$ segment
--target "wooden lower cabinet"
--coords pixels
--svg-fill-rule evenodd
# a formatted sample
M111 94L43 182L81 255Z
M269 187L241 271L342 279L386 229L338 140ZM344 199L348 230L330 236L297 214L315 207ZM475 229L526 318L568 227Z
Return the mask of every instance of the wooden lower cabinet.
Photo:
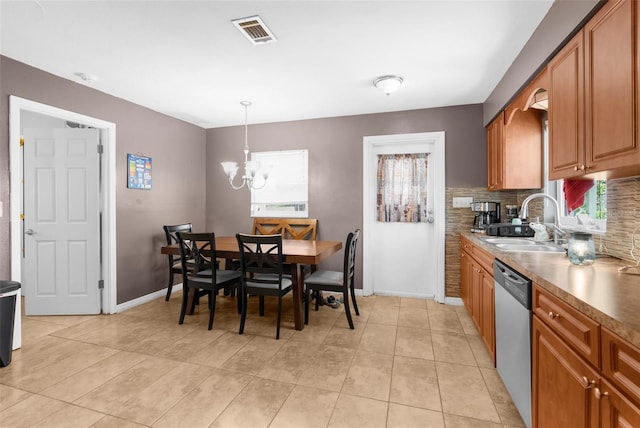
M610 383L606 379L602 379L600 388L596 390L596 396L600 396L600 410L601 414L600 423L601 428L625 428L640 427L640 410L637 405L627 398Z
M476 262L472 258L471 294L471 304L472 310L470 315L479 333L482 333L481 321L482 323L482 295L481 291L482 287L482 270Z
M494 279L492 275L482 274L481 299L481 318L481 337L490 354L493 361L495 362L495 313L494 290Z
M534 313L532 328L532 419L533 427L543 428L567 427L640 428L640 350L605 327L597 327L602 329L602 340L599 334L585 334L598 342L593 344L602 352L602 364L598 368L589 363L591 352L585 353L582 345L562 336L568 331L555 324L554 320L576 309L571 309L563 302L555 300L559 312L556 317L546 319L539 311ZM538 309L542 308L547 300L553 298L545 291L536 286L536 291L542 298L538 299ZM534 307L537 300L534 296Z
M495 364L495 314L494 291L494 280L491 269L493 258L490 254L476 247L463 237L460 251L461 257L460 264L461 268L460 277L460 295L467 310Z
M598 373L581 358L541 321L538 317L534 315L532 329L533 352L532 359L532 419L533 427L543 428L578 427L597 427L599 414L598 402L595 397L593 390L600 379Z
M471 258L466 252L461 250L460 253L460 296L466 309L469 314L472 310L471 301L471 294L470 279L472 275L472 267Z

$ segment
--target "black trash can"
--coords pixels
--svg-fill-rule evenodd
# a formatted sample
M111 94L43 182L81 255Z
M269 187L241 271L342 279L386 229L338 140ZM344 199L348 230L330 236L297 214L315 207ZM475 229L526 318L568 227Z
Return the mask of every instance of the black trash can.
M0 280L0 367L8 366L11 361L13 338L15 313L17 301L17 293L21 286L20 282Z

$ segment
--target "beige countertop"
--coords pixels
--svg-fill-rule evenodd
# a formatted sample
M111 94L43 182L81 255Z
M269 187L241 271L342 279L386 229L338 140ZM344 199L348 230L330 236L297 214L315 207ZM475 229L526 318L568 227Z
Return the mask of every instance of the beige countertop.
M627 264L619 259L607 257L598 257L592 265L578 266L571 264L564 253L506 252L484 241L485 235L462 231L462 235L511 267L529 278L540 286L627 340L640 348L640 276L627 274L618 272L618 268Z

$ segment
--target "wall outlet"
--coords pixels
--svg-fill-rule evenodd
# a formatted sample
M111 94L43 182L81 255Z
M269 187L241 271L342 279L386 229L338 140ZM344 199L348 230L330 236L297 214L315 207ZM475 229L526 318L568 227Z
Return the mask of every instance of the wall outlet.
M470 208L471 204L473 201L473 197L453 197L453 208Z

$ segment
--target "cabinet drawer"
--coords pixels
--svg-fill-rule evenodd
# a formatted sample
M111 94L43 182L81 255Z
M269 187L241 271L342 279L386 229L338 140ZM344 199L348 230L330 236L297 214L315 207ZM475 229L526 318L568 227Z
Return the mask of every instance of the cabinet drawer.
M541 319L556 333L561 337L578 353L596 367L600 367L599 350L600 352L600 325L585 315L578 311L540 287L534 284L533 293L533 311Z
M640 403L640 350L636 347L609 330L603 327L602 330L602 373L626 394L637 403Z
M473 244L467 239L461 236L460 239L460 243L461 249L465 250L468 254L472 254L473 252Z
M473 246L473 250L472 253L473 257L478 263L486 272L488 274L493 277L493 265L494 257L490 254L483 250L477 246Z

